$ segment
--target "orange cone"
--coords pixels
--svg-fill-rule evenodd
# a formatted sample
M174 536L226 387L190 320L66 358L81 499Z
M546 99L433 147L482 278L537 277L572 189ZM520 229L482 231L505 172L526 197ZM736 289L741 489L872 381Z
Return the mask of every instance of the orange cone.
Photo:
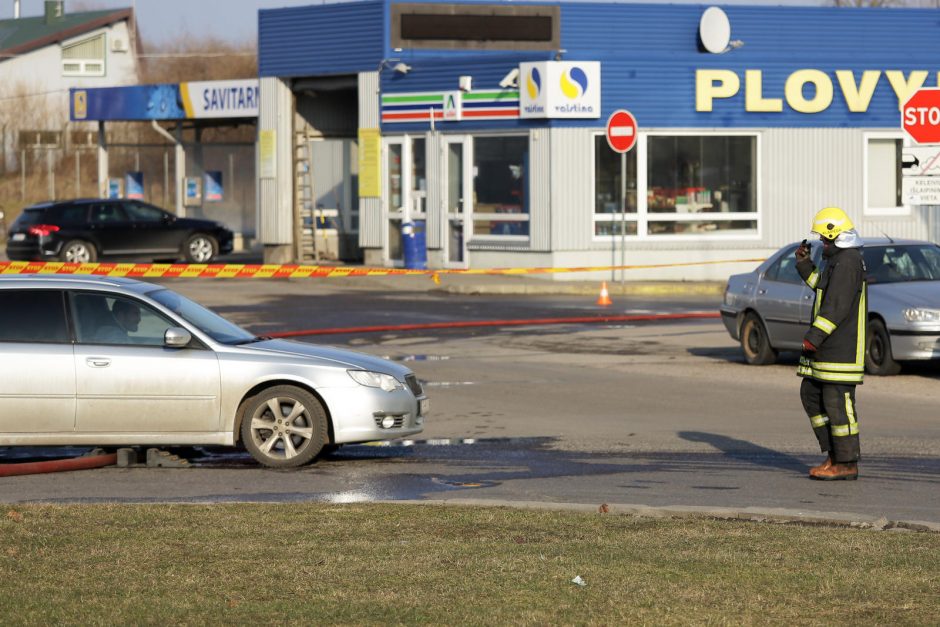
M608 288L605 280L602 284L599 297L596 303L599 306L609 306L613 304L609 296Z

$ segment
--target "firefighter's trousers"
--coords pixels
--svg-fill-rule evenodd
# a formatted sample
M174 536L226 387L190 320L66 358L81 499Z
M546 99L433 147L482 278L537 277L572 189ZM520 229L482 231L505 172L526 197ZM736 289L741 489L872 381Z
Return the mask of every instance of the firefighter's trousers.
M834 463L843 463L858 462L860 453L857 416L855 405L855 385L842 385L822 382L804 377L800 391L802 403L821 447L822 452L829 453Z

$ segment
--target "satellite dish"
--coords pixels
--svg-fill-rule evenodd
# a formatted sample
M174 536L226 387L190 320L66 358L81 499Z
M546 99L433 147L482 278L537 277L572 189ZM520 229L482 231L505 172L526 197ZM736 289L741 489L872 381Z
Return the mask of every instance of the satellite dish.
M707 51L714 54L719 54L727 51L730 43L731 29L730 22L724 11L718 7L709 7L704 12L700 20L699 35L702 46Z

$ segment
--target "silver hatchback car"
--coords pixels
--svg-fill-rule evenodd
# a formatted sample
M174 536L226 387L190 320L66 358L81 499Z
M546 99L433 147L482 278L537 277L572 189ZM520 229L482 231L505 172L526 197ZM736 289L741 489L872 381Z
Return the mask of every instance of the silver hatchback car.
M862 252L867 272L869 321L865 363L867 372L878 375L896 375L901 369L899 362L910 360L931 360L940 358L940 247L925 240L866 239ZM774 362L779 350L800 350L803 338L811 323L814 293L797 274L794 252L798 244L793 243L782 248L750 273L734 275L729 278L720 312L724 323L732 338L740 341L745 358L750 364L766 364ZM812 245L813 262L820 267L821 247L818 242Z
M0 278L0 445L243 445L259 463L273 467L295 467L310 462L328 445L390 439L421 433L430 404L412 370L380 358L334 348L255 336L190 300L162 286L121 278L33 276L4 276Z

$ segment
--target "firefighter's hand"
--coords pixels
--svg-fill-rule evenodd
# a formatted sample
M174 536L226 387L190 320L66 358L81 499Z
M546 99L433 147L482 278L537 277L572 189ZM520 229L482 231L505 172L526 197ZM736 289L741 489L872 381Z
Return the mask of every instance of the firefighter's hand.
M804 241L796 248L795 255L797 262L801 262L806 260L810 258L811 253L811 249L809 245L806 240L802 240Z
M802 343L802 348L804 352L810 353L814 353L817 349L817 347L810 343L808 340L804 339Z

